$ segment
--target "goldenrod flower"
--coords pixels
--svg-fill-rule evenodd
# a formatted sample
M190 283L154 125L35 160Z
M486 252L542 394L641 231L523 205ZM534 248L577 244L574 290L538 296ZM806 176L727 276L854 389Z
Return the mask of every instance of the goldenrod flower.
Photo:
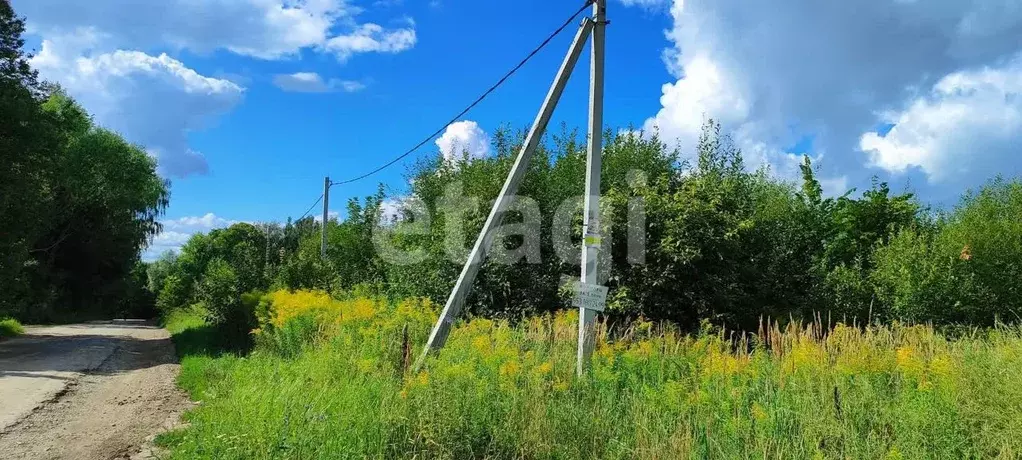
M521 367L519 363L512 360L513 361L508 361L501 365L499 369L499 372L502 376L515 377L520 373Z

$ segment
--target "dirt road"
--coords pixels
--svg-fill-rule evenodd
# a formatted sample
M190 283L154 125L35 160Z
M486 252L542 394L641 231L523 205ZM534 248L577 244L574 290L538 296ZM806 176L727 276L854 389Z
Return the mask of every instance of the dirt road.
M0 458L55 459L101 459L139 457L140 450L152 435L174 424L189 404L186 396L175 387L174 381L178 372L173 346L166 330L141 321L126 320L48 327L29 327L23 336L0 342Z

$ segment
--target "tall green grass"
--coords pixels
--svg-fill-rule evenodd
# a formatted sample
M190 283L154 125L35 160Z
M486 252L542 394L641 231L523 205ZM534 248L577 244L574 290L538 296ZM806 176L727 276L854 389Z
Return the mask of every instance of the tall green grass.
M586 378L574 378L576 316L572 313L532 319L516 325L479 319L460 324L452 333L447 347L416 374L407 369L409 354L419 352L437 310L426 301L389 302L383 299L317 300L312 308L297 308L281 293L275 318L265 322L255 351L246 357L203 350L185 359L180 383L202 404L186 416L189 427L164 438L176 458L946 458L1018 458L1022 453L1022 333L1012 328L977 331L952 340L927 327L895 325L862 329L844 326L765 327L757 334L739 337L709 330L692 337L645 322L611 335L601 328L591 370ZM194 322L175 330L176 339L204 326ZM288 334L306 338L304 342L277 339ZM308 334L309 317L318 325L316 334Z
M12 337L19 335L24 334L24 328L17 320L10 318L0 318L0 339Z

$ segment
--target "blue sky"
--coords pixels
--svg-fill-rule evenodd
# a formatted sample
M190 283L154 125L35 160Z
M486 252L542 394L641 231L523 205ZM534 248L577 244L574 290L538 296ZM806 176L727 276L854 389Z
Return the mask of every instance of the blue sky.
M16 11L28 18L30 46L39 52L33 63L45 78L60 83L104 124L147 148L160 161L161 173L173 181L166 231L152 252L176 247L191 233L239 221L281 220L301 214L320 194L324 174L338 180L358 175L406 150L458 112L580 6L581 2L524 0L517 2L424 1L260 0L170 1L147 5L128 0L13 0ZM769 165L779 177L794 178L799 154L814 156L829 193L865 186L874 174L900 188L911 187L929 202L946 203L995 174L1014 176L1022 165L1017 147L1022 139L1022 5L993 0L819 2L783 0L760 6L737 0L610 0L607 46L606 126L654 128L688 154L704 117L720 119L754 166ZM521 128L531 122L574 31L569 29L436 144L431 142L414 156L370 180L332 189L337 211L348 197L370 194L381 181L396 195L403 192L406 165L452 145L480 145L502 123ZM587 105L587 64L579 65L551 126L584 127Z
M409 149L425 136L439 128L498 79L574 11L578 6L528 0L512 11L483 1L457 6L409 5L396 11L416 17L416 47L397 54L369 54L356 56L341 65L333 57L304 52L300 61L264 63L234 59L250 75L244 102L210 129L192 135L192 146L209 154L211 174L177 181L170 216L230 211L245 219L276 219L304 211L321 191L324 174L340 181L363 173ZM633 54L624 41L609 42L614 64L608 66L606 102L608 126L640 125L658 107L659 85L669 77L660 60L661 49L655 46ZM523 128L532 121L573 34L573 27L561 36L467 117L489 133L503 123ZM272 75L301 71L365 82L365 89L356 92L306 93L284 92L272 84ZM587 112L588 66L583 63L562 100L552 125L584 126ZM667 17L652 18L641 10L620 8L622 29L631 23L629 38L663 42L663 28L669 25ZM335 197L372 194L380 181L401 192L405 166L414 163L411 159L381 173L373 179L333 189ZM195 69L213 74L232 60L222 56L195 62ZM418 157L436 154L437 148L432 142L420 150ZM233 198L224 195L206 204L204 195L239 193ZM648 68L650 72L629 72L635 67Z

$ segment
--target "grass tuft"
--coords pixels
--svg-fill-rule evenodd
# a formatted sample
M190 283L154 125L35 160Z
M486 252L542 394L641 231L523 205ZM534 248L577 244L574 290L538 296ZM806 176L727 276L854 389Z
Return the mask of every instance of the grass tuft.
M12 337L24 334L24 328L17 320L10 318L0 319L0 339Z

